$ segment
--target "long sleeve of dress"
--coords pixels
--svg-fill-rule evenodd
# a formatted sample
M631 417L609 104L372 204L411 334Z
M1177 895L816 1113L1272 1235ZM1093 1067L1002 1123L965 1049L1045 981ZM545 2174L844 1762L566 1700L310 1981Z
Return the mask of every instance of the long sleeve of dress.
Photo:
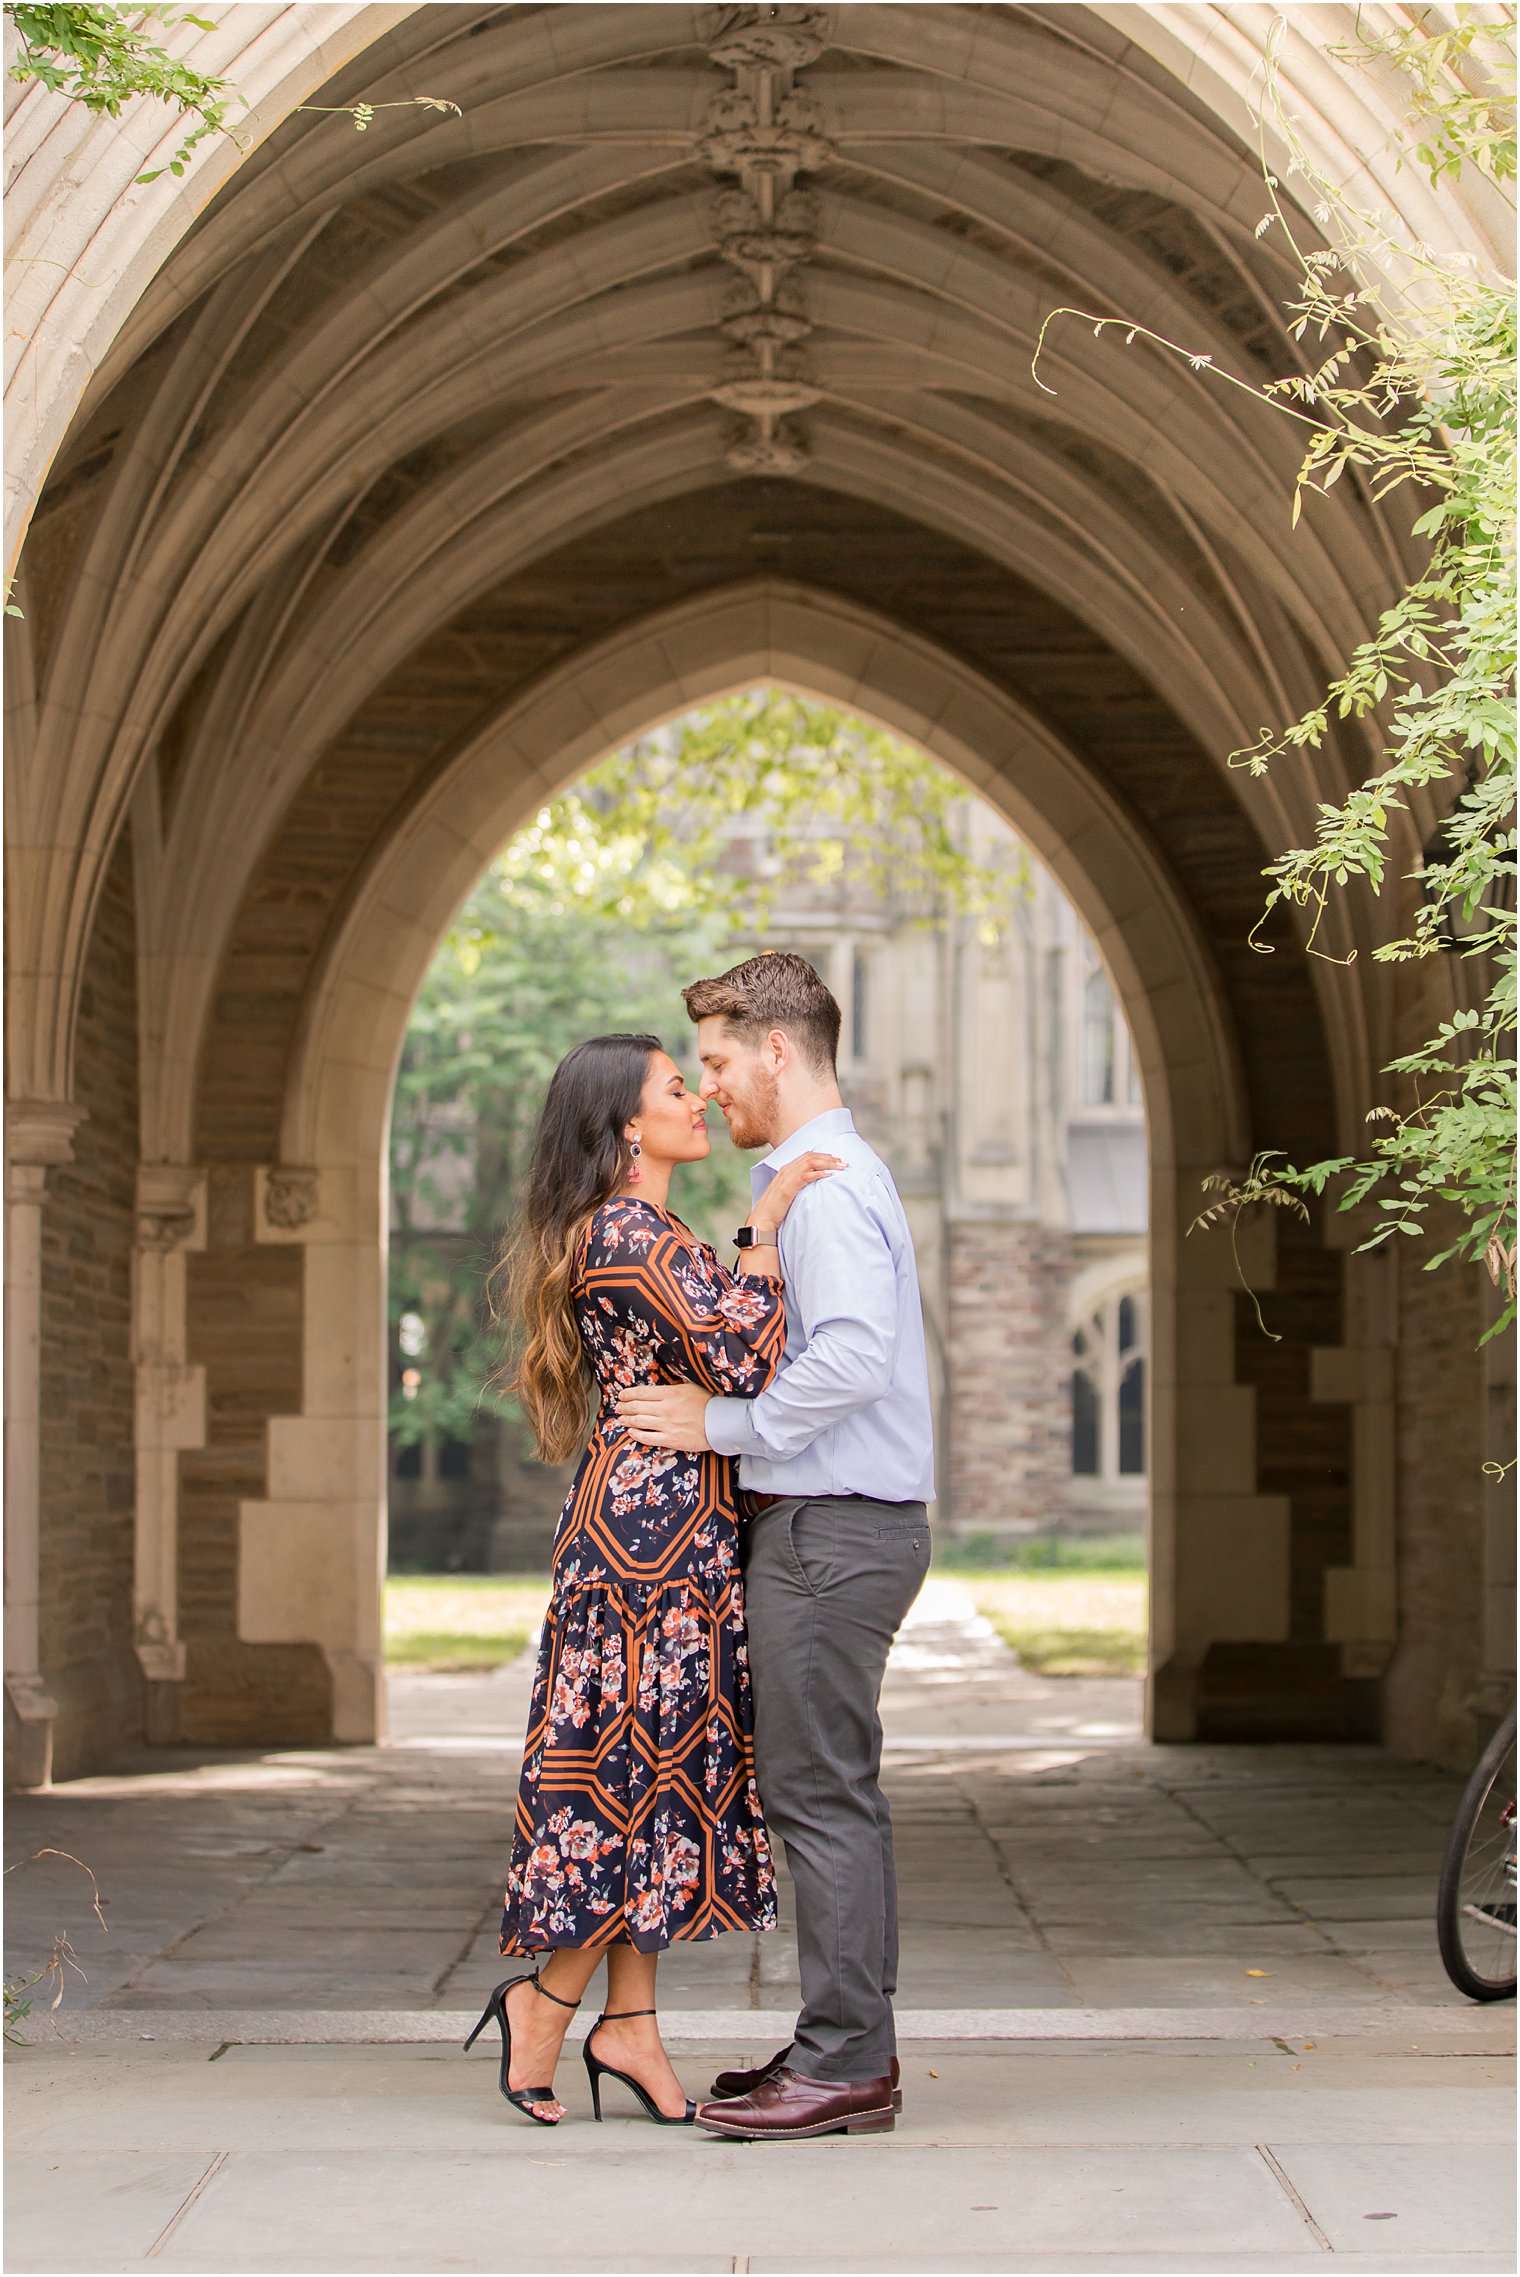
M772 1380L784 1348L786 1328L782 1282L773 1276L734 1276L723 1268L710 1249L668 1227L656 1228L642 1212L638 1222L617 1219L605 1210L594 1225L579 1276L589 1301L610 1318L615 1312L652 1354L663 1378L699 1383L713 1394L752 1398Z

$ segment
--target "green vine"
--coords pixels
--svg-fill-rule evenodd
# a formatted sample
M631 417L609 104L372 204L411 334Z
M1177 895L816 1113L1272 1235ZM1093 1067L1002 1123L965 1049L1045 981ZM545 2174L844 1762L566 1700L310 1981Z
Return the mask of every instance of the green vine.
M166 166L136 177L139 183L153 182L164 172L182 176L194 148L212 134L230 132L229 114L241 99L225 79L204 73L146 38L143 25L156 21L170 28L185 22L203 31L215 30L215 23L185 7L169 5L128 8L94 0L89 4L45 5L7 4L3 10L18 35L21 51L8 76L20 83L35 82L98 115L118 117L128 101L143 96L167 102L195 123Z
M1269 51L1269 82L1280 128L1326 243L1302 245L1274 174L1263 165L1270 205L1257 230L1282 235L1300 270L1288 331L1316 354L1314 368L1261 384L1219 369L1210 358L1122 318L1057 308L1041 326L1034 376L1051 326L1070 316L1147 342L1261 401L1308 431L1292 509L1296 525L1308 493L1326 493L1354 466L1374 502L1404 490L1411 502L1410 534L1426 542L1425 563L1316 704L1284 730L1268 730L1230 761L1256 776L1326 745L1335 720L1376 718L1383 733L1379 768L1339 801L1319 804L1313 843L1286 851L1263 870L1270 887L1251 945L1269 955L1261 926L1279 904L1302 914L1309 954L1327 956L1319 937L1332 896L1358 884L1378 897L1412 834L1412 795L1431 801L1444 819L1410 871L1418 896L1400 932L1373 948L1377 962L1402 962L1446 952L1477 960L1482 1003L1453 1013L1420 1048L1387 1063L1413 1104L1373 1110L1367 1153L1296 1167L1268 1150L1242 1179L1221 1174L1205 1183L1219 1197L1194 1224L1333 1190L1341 1210L1370 1203L1376 1218L1363 1247L1434 1231L1434 1213L1455 1210L1460 1230L1425 1261L1429 1271L1455 1258L1484 1264L1506 1300L1490 1336L1514 1318L1516 1297L1515 1032L1516 306L1509 286L1435 253L1318 177L1274 91L1280 22ZM1498 186L1515 179L1514 26L1460 9L1445 27L1418 22L1339 53L1344 61L1392 63L1411 89L1411 121L1397 158L1421 165L1438 188L1472 167Z
M33 81L99 115L118 117L127 102L142 96L170 103L195 123L166 165L137 175L137 184L151 184L165 174L182 177L194 149L209 136L224 132L237 141L229 120L233 108L246 102L225 78L207 74L146 38L144 24L156 21L169 28L185 23L205 32L217 29L215 21L178 4L128 8L97 0L71 0L69 5L31 5L8 0L3 12L17 31L21 51L8 76L22 84ZM296 110L326 115L349 115L360 133L368 130L380 110L416 107L460 116L460 105L443 97L419 95L384 104L298 105Z

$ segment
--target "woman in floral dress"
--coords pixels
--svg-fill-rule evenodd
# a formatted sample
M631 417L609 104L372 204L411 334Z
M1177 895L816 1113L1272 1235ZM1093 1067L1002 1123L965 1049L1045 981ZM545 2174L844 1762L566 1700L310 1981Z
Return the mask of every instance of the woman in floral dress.
M605 1955L608 2019L595 2027L595 2059L635 2084L652 2115L677 2123L691 2112L662 2046L654 2014L657 1956L668 1944L775 1925L774 1873L755 1784L733 1462L721 1456L654 1453L633 1446L611 1403L630 1382L698 1381L721 1395L755 1396L775 1372L786 1334L776 1232L800 1186L828 1173L836 1158L810 1154L779 1175L749 1218L758 1239L736 1277L666 1207L671 1170L710 1151L704 1107L652 1036L608 1036L577 1046L552 1079L508 1272L520 1353L511 1379L546 1460L565 1460L592 1430L561 1516L524 1755L499 1949L506 1955L549 1955L538 1970L499 1987L487 2009L503 2029L502 2090L534 2119L555 2124L564 2111L549 2088L569 2014Z

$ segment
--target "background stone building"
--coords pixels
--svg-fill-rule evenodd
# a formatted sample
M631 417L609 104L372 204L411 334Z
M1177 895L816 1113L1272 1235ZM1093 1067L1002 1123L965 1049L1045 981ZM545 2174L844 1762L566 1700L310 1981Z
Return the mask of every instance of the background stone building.
M957 819L970 855L1011 880L997 934L973 916L921 923L877 893L782 883L763 945L799 950L822 972L843 1008L839 1079L859 1126L892 1164L914 1230L929 1347L939 1467L938 1536L1012 1541L1039 1532L1139 1533L1145 1524L1146 1162L1140 1075L1113 988L1074 909L992 808L968 798ZM416 1570L491 1570L544 1563L567 1474L525 1461L520 1433L485 1414L470 1441L391 1448L391 1562ZM457 1156L440 1159L434 1182L445 1190L467 1169ZM436 1229L445 1239L458 1214L444 1205ZM728 1144L714 1113L715 1144Z

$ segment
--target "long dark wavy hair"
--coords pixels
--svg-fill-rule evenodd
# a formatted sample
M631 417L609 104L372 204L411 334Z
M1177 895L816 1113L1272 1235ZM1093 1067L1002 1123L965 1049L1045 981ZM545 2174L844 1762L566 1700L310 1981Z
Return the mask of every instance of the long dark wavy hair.
M588 1039L571 1050L559 1064L550 1083L532 1152L521 1210L490 1281L493 1309L508 1331L507 1357L497 1382L518 1400L532 1428L541 1460L558 1464L578 1454L589 1426L593 1383L570 1297L577 1249L592 1214L623 1185L632 1159L623 1128L639 1112L652 1055L663 1048L657 1037L645 1034L612 1034Z

